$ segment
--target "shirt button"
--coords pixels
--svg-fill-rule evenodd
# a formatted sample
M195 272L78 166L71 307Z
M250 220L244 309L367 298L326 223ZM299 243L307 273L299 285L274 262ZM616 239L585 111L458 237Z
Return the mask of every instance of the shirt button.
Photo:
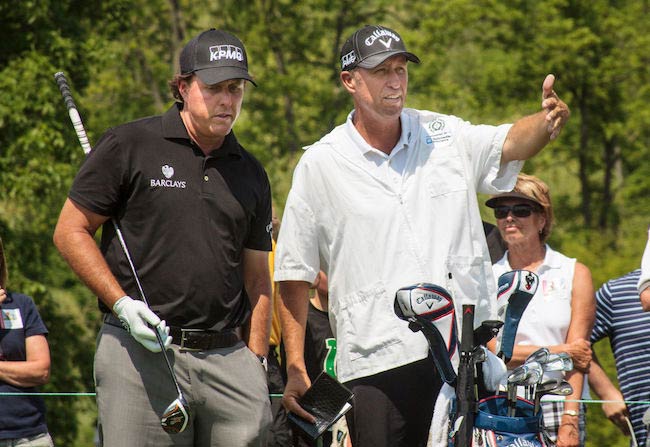
M208 182L207 181L209 180L209 178L206 174L204 177L204 181Z

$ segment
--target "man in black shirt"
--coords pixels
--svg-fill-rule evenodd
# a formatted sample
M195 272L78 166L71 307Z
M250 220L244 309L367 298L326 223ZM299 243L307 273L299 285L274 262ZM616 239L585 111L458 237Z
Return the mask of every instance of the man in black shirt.
M105 446L213 445L264 445L271 416L263 361L268 349L270 314L270 278L267 259L271 246L271 198L268 178L261 164L239 144L232 130L242 105L246 81L254 83L248 71L247 56L241 40L226 32L212 29L199 34L185 46L180 56L180 73L170 83L176 102L164 115L145 118L107 130L81 167L61 212L54 236L55 244L75 272L97 296L105 320L98 338L95 369L100 436ZM160 416L176 393L153 330L158 330L169 353L180 385L192 411L190 424L184 432L170 436L160 428ZM92 236L109 218L118 221L151 308L142 301L112 225L104 225L99 249Z

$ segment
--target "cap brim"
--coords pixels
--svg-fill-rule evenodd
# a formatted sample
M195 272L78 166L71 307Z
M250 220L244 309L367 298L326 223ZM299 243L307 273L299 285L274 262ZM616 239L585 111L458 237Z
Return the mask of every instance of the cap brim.
M369 69L374 68L382 63L387 59L393 56L398 55L404 55L406 58L408 60L415 63L420 63L420 59L412 53L403 51L396 50L398 51L388 51L376 54L368 57L362 61L357 64L358 67Z
M240 67L218 67L216 68L211 68L196 70L195 73L205 84L210 85L216 84L227 80L236 79L243 79L249 81L255 86L257 85L248 72Z
M491 198L485 202L485 205L491 208L495 208L502 200L509 199L522 199L536 204L540 206L542 205L534 198L519 192L514 191L512 192L508 192L499 194Z

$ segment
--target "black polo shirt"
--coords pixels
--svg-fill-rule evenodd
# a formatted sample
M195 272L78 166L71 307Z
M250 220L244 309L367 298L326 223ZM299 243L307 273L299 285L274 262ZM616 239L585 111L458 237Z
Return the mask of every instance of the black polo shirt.
M113 128L104 134L84 162L73 183L69 196L71 200L97 214L118 217L121 229L151 309L172 326L218 330L239 326L250 316L250 304L243 285L242 253L244 248L271 251L271 196L268 178L261 164L239 144L233 132L227 135L222 147L205 156L190 139L180 117L179 105L174 105L164 115L145 118ZM135 299L140 296L111 222L107 221L102 230L101 249L112 271L126 292ZM100 302L101 311L108 312L107 308Z

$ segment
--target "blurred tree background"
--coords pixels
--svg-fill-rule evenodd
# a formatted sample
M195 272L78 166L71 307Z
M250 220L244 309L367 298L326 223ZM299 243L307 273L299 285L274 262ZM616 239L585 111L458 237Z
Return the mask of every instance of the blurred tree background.
M548 0L540 3L523 0L370 0L364 3L350 0L146 0L0 0L0 24L6 36L0 43L0 234L5 242L11 276L10 288L33 296L49 328L53 362L51 383L42 388L46 392L93 391L92 361L99 316L95 299L66 267L51 243L53 228L70 184L83 156L52 75L58 71L66 72L92 144L108 127L143 116L161 113L172 103L166 84L177 68L176 62L182 45L200 31L212 27L230 30L244 40L259 88L249 88L236 131L242 143L264 163L271 178L276 206L281 213L301 147L312 143L345 119L352 103L338 83L338 51L344 39L361 24L380 23L398 30L423 63L412 67L408 106L457 115L475 123L506 123L539 109L543 76L553 72L557 78L555 89L572 108L572 118L558 140L525 166L524 171L540 176L551 186L558 223L549 243L591 267L596 287L639 266L650 216L650 33L648 0ZM49 423L58 445L92 446L96 410L92 397L47 397ZM628 443L603 416L599 404L588 406L588 446L624 446ZM616 375L606 341L595 346L611 377ZM483 209L487 221L495 220Z

